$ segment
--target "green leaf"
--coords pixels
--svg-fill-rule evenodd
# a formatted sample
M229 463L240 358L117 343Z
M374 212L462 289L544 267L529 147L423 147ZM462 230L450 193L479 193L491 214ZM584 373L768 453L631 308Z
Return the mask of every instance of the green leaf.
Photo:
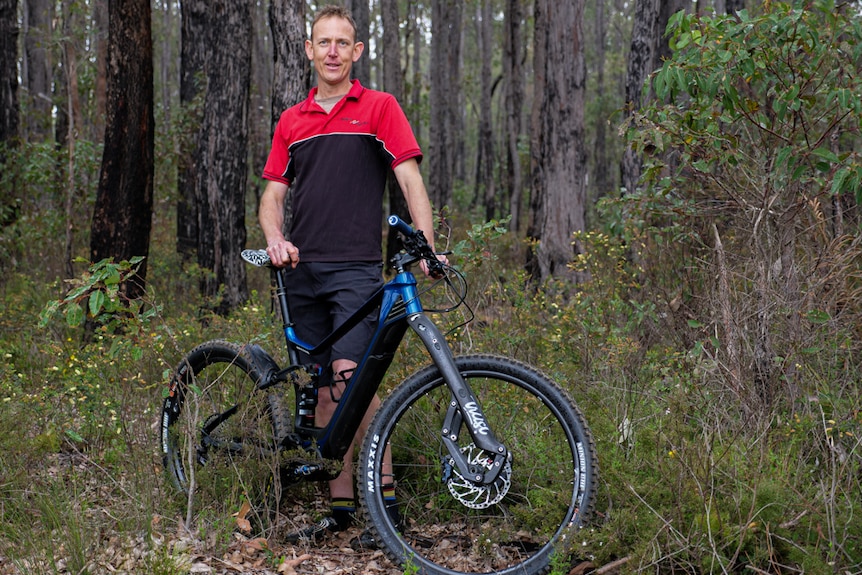
M65 434L76 443L84 443L85 440L80 434L73 430L70 429L65 431Z
M79 305L74 304L67 306L65 317L66 322L69 327L77 327L83 324L84 318L84 313L83 308Z
M89 311L92 316L98 315L104 305L105 301L105 293L99 290L91 292L89 300Z
M813 150L813 154L819 158L828 162L835 163L839 163L840 161L839 157L833 152L827 148L820 147Z
M829 322L832 318L827 312L820 310L811 310L807 312L806 316L809 321L816 324L821 324Z

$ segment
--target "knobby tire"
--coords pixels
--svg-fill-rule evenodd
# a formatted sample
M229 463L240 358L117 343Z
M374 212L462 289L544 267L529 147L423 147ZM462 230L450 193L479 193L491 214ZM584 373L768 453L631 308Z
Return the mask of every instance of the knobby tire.
M429 575L466 573L541 574L550 571L552 554L570 552L577 532L593 509L597 482L597 460L595 444L582 414L564 389L538 371L512 359L483 355L457 357L456 364L481 405L492 430L513 454L508 488L501 481L474 496L470 491L471 484L444 466L448 454L440 433L452 397L437 367L432 365L413 375L391 393L374 417L361 450L357 478L359 499L373 534L393 562ZM391 448L397 506L403 525L396 525L380 486L392 482L382 456L384 446ZM470 452L472 441L464 424L457 432L459 449ZM481 498L494 495L501 489L508 489L499 501L490 504ZM452 481L463 484L455 488L457 499L449 488Z

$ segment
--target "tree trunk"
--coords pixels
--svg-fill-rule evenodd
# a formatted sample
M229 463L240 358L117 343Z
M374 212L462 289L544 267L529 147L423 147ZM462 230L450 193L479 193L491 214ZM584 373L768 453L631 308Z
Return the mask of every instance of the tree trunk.
M51 24L53 17L53 2L49 0L26 0L25 7L26 35L24 41L24 71L23 78L27 86L27 107L26 124L27 140L33 142L45 142L53 139L52 124L52 70L50 54Z
M401 66L400 21L397 0L380 0L381 21L383 28L382 34L383 84L384 89L395 97L403 107L404 93L404 80ZM389 212L397 215L406 221L411 222L408 208L402 191L392 172L390 172L387 185L389 204ZM401 248L401 244L398 234L390 233L387 237L387 244L386 248L387 260L396 254ZM424 230L429 235L432 230Z
M18 95L17 46L18 35L17 0L0 0L0 80L0 134L0 143L11 143L19 137L19 108Z
M496 189L494 178L494 168L495 162L493 140L494 133L492 123L492 58L482 58L480 72L479 132L478 137L476 175L476 185L477 193L483 192L482 198L486 221L494 218L497 212ZM478 35L479 53L490 54L494 53L493 38L493 22L491 0L481 0L478 17Z
M409 1L408 25L412 43L412 62L413 66L412 75L412 85L410 89L410 109L408 114L417 140L422 142L422 97L423 73L421 65L422 43L423 35L419 25L420 8L415 0Z
M453 187L460 160L457 152L459 147L456 129L459 124L461 88L459 83L462 2L455 0L433 0L432 5L432 25L430 115L429 192L433 205L439 209L451 204Z
M18 23L17 16L17 0L0 0L0 170L5 170L8 148L17 147L19 136L19 117L17 55ZM9 186L0 187L0 227L10 224L17 218L15 205L18 197L13 181Z
M181 5L180 107L187 127L180 139L178 165L178 189L176 250L187 260L193 257L199 241L198 218L198 207L201 202L199 197L198 170L202 153L202 122L203 110L201 98L206 89L205 65L206 59L207 0L182 0Z
M293 105L300 102L307 97L311 80L310 67L304 48L304 42L307 36L305 20L306 9L304 0L272 0L269 15L270 25L272 32L274 65L271 116L271 135L282 112Z
M212 273L203 279L202 291L206 298L221 297L214 307L218 313L225 314L248 299L245 267L239 254L246 241L244 200L247 181L248 112L250 88L251 26L250 3L246 0L215 0L209 4L207 31L208 56L206 65L207 85L204 107L202 153L198 174L198 185L200 189L198 264Z
M572 234L585 228L585 190L586 156L584 150L585 65L582 29L584 0L561 3L551 0L535 0L536 103L531 146L533 191L532 239L538 241L529 266L536 281L552 277L566 277L576 281L582 279L567 268L575 254L572 247Z
M271 116L266 112L271 102L272 84L272 46L268 23L268 10L263 2L256 2L252 4L253 15L252 78L251 82L252 90L250 108L251 112L250 139L250 157L252 161L251 172L256 175L262 174L269 152L271 140ZM254 184L251 189L255 192L255 206L257 206L264 186L264 180L258 177L253 180Z
M605 107L604 103L609 96L606 92L605 85L605 67L606 63L605 50L607 43L606 33L607 27L605 16L605 0L600 0L596 2L595 19L595 31L596 61L595 65L596 85L596 91L595 98L599 105L595 120L595 134L594 157L595 175L594 179L595 199L601 198L611 190L611 180L608 155L606 133L608 118L613 112Z
M153 86L153 69L150 0L109 0L108 74L105 146L91 232L91 257L94 262L105 258L128 259L134 256L148 256L153 201L154 149ZM123 287L125 294L132 299L143 294L147 265L145 259L140 268L138 280Z
M352 66L352 76L357 79L365 86L371 86L371 70L370 13L369 0L348 0L344 3L350 10L356 26L356 30L357 40L365 43L366 49L363 57Z
M624 112L629 116L644 105L642 94L644 83L648 76L661 65L661 58L670 54L668 43L664 35L670 16L674 13L685 8L687 0L636 0L631 44L629 53L625 89L625 103ZM635 192L641 175L641 160L630 147L626 147L621 165L622 185L627 192Z
M506 124L505 134L506 154L506 187L509 200L509 212L511 216L510 229L517 233L520 228L523 181L518 143L522 132L522 107L524 99L524 91L523 80L524 76L522 63L523 51L521 32L524 11L520 0L507 0L504 27L505 33L504 46L503 69L506 89L505 96Z
M96 70L94 92L94 101L95 111L93 112L92 131L94 141L101 141L104 136L105 128L106 92L107 88L106 79L107 71L108 19L107 0L92 0L93 23L94 29L93 34L96 56Z

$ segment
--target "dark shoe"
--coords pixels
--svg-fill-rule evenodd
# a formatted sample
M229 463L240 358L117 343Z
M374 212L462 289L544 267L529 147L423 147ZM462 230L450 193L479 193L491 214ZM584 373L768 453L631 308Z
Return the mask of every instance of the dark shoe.
M323 517L318 523L287 535L285 539L287 543L311 543L320 541L330 534L344 530L346 528L339 525L338 521L331 517Z
M360 535L351 539L350 546L356 551L372 551L377 550L381 547L369 529L365 529Z

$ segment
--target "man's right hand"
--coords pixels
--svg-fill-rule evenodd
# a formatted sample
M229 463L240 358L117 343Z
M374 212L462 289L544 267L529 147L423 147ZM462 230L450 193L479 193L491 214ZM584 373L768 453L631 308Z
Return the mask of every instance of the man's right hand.
M299 262L299 250L293 243L287 240L279 240L269 244L266 250L273 264L278 267L284 267L289 265L294 269Z

